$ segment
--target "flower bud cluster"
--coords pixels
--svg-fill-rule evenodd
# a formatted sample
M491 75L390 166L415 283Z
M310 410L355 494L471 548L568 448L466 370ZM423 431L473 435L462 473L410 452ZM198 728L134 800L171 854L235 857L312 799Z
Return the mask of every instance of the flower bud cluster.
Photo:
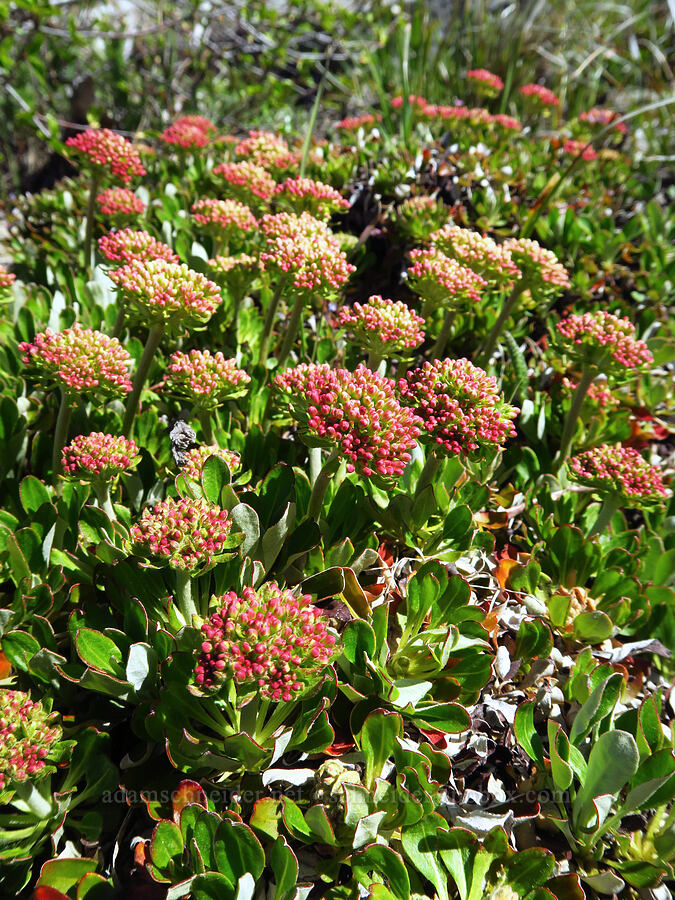
M7 270L3 265L0 265L0 289L9 287L13 284L16 279L15 275Z
M111 279L117 284L125 301L150 319L170 325L189 320L204 322L208 320L222 300L219 287L200 273L190 269L185 264L171 263L163 259L156 259L145 262L134 261L110 273Z
M141 176L146 174L137 151L127 139L109 129L89 129L73 137L67 138L66 145L74 150L98 175L109 174L126 184L135 176Z
M212 122L203 116L195 115L189 115L178 119L164 130L160 137L166 144L188 150L201 148L207 145L216 129Z
M383 298L378 295L372 295L364 305L356 301L351 308L343 307L339 312L339 322L342 327L349 328L360 347L381 356L387 356L405 349L418 347L424 341L424 319L416 314L403 302Z
M543 106L559 106L559 101L555 94L545 86L533 83L524 85L519 89L519 93L524 96L536 98Z
M235 472L241 465L241 460L238 454L233 451L221 448L216 445L201 445L190 450L184 454L184 461L181 467L181 473L188 479L199 482L201 478L202 471L206 460L212 456L215 456L224 461L231 473Z
M215 233L224 234L240 232L248 233L258 226L257 220L248 206L236 200L230 199L221 200L210 198L205 198L194 203L191 209L194 220L200 225Z
M411 264L407 271L407 278L411 289L421 296L425 302L434 306L456 307L469 300L477 303L488 283L482 276L436 249L413 249L410 253Z
M336 130L345 132L350 131L355 131L367 126L377 124L375 123L381 119L381 115L377 117L372 114L366 113L359 116L346 117L333 125Z
M476 69L467 71L467 77L473 83L489 89L492 92L497 93L503 90L504 84L500 77L486 69Z
M26 693L14 690L0 689L0 791L11 786L13 782L23 782L48 774L46 761L55 743L61 739L62 731L61 726L53 724L54 715L47 712L40 702L33 702Z
M130 189L119 187L112 187L104 190L96 197L99 210L102 215L119 219L125 219L137 215L142 215L146 209L146 203Z
M221 275L226 276L238 270L242 272L251 272L257 270L258 266L258 259L250 254L241 253L241 254L226 256L220 255L208 260L207 263L215 275Z
M168 498L158 503L151 511L148 507L143 511L140 521L131 527L131 537L136 551L160 561L174 568L190 571L208 568L217 556L222 553L232 525L228 512L201 499L181 498Z
M154 259L161 259L174 263L179 263L179 258L169 246L158 240L146 231L129 228L124 229L104 235L98 239L98 246L102 255L110 261L124 264L136 261L142 263Z
M606 127L614 123L614 129L621 134L625 134L627 130L625 123L618 121L621 117L617 112L609 109L602 109L597 107L584 112L579 115L579 121L587 122L588 124Z
M602 409L618 406L620 401L612 391L606 386L606 382L593 381L590 385L587 391L585 399L595 404ZM567 391L572 392L576 390L578 386L578 382L565 376L562 380L562 385Z
M463 265L471 269L483 278L490 287L509 287L521 277L521 272L507 247L496 243L492 238L467 228L463 228L452 223L448 223L444 227L430 235L430 239L436 248L448 257L456 260Z
M425 109L429 104L425 97L420 95L408 94L408 101L411 106L420 109ZM399 109L403 107L404 99L402 96L397 96L392 99L391 106L395 109Z
M138 449L134 441L124 437L98 432L94 432L87 435L76 436L62 451L62 468L65 476L83 481L95 481L106 482L111 481L136 464L140 458Z
M213 174L223 178L237 197L244 202L249 202L251 194L263 200L270 199L277 185L274 179L265 168L250 161L241 161L239 162L228 162L220 164L213 169Z
M569 315L557 324L558 341L566 355L586 365L603 370L607 374L619 374L624 370L637 369L653 362L653 358L644 341L637 338L635 328L627 317L620 318L604 310L593 313L588 312L581 315Z
M323 220L327 220L336 211L349 208L349 203L331 185L305 177L287 178L287 179L276 187L275 198L277 205L298 214L305 211Z
M257 590L246 586L240 596L231 591L211 601L220 608L202 625L203 642L195 669L195 683L204 689L219 690L228 680L257 689L263 697L275 701L291 701L320 677L336 653L336 638L328 632L321 610L311 604L311 597L307 594L296 599L289 589L282 590L275 582L269 582Z
M174 352L167 370L164 383L171 391L187 398L200 408L210 410L215 408L227 400L243 395L251 378L243 369L238 368L235 360L224 356L220 350L213 354L208 350L199 350L193 349L186 353L178 351Z
M648 501L658 501L669 493L664 483L660 470L646 461L634 448L605 444L572 457L568 463L570 477L601 492L621 495L625 500Z
M535 295L543 293L557 293L570 287L569 277L565 268L559 261L554 253L544 248L536 241L524 238L513 238L505 240L503 248L510 253L513 260L520 270L522 280Z
M424 241L429 237L430 233L442 227L449 217L450 213L448 208L443 201L432 196L422 194L411 197L398 206L392 216L396 229L404 235L414 241Z
M507 130L520 132L522 129L522 123L516 118L512 116L504 114L495 114L490 116L489 123L491 124L498 125Z
M305 438L310 444L332 448L348 460L347 471L356 471L365 476L380 476L387 479L398 478L407 466L419 434L418 419L411 411L400 404L395 394L394 383L360 364L354 373L344 369L331 369L328 364L302 364L275 377L275 386L284 393L285 399Z
M107 399L124 395L132 389L129 372L132 357L117 339L100 332L82 328L77 322L72 328L53 333L50 329L36 335L33 341L20 343L19 348L24 355L23 362L33 368L41 378L50 383L59 383L64 387L89 399L102 396Z
M312 292L340 288L355 270L355 266L351 265L342 251L338 240L325 223L305 212L298 215L283 212L273 215L264 215L261 220L261 228L267 240L267 246L260 256L261 265L266 269L270 268L290 275L295 288Z
M563 152L567 155L576 156L580 155L583 160L588 161L593 161L598 158L598 154L592 146L585 141L581 140L566 139L563 144Z
M509 438L515 436L513 421L519 410L505 402L497 387L496 379L466 359L445 359L425 363L421 368L407 373L405 378L399 380L398 389L402 404L412 407L422 424L422 440L436 443L449 454L467 454L474 451L484 452L502 445Z
M234 147L234 154L238 157L244 157L257 165L267 169L287 169L297 164L298 160L297 154L292 153L286 141L279 136L267 131L251 130L249 134Z

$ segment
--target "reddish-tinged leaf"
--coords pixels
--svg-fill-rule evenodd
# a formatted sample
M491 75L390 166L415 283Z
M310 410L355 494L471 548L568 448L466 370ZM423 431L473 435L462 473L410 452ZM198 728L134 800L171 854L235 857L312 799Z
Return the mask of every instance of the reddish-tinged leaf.
M70 900L66 895L55 889L47 886L42 886L35 888L35 889L32 895L32 900Z
M339 757L346 753L351 751L354 747L354 742L346 741L335 741L323 751L327 756Z
M134 862L137 867L142 869L145 868L146 864L150 862L149 851L149 841L139 841L134 847Z
M192 803L207 808L207 798L205 792L197 782L186 779L182 781L173 796L173 820L179 825L181 811L187 804Z

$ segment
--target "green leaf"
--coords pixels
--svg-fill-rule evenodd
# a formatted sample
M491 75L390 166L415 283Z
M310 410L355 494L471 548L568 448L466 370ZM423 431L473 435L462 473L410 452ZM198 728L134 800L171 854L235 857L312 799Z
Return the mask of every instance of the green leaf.
M553 640L550 630L546 624L539 620L523 620L517 633L514 652L514 659L529 661L536 658L547 658L553 647Z
M230 471L224 460L216 456L211 456L206 459L201 474L201 482L205 497L211 504L218 504L220 500L221 491L223 487L230 484L231 478Z
M240 546L240 550L243 556L247 556L259 540L260 534L260 525L257 513L252 507L244 503L239 503L232 509L230 514L232 519L235 530L241 532L245 535L244 540Z
M236 896L236 885L234 885L222 874L212 872L196 875L190 886L191 896L196 900L235 900Z
M370 887L371 879L369 875L371 871L377 872L385 881L393 895L400 900L410 900L410 881L405 864L401 856L389 847L379 844L373 844L352 854L351 863L355 878L366 888Z
M95 871L97 867L97 860L81 858L60 858L49 860L43 865L38 882L38 886L46 886L66 893L79 882L79 880L87 874Z
M571 728L569 737L572 744L578 746L594 726L598 725L604 718L612 712L619 698L623 680L621 673L613 673L598 684L596 686L578 711Z
M543 745L534 725L534 717L535 701L531 700L522 702L517 708L514 721L514 732L519 743L531 759L537 763L541 769L544 769L544 760Z
M453 828L447 833L442 836L440 855L454 882L461 900L467 900L471 886L473 859L478 848L478 839L474 833L462 828Z
M365 668L365 661L375 655L376 640L373 628L366 622L360 619L355 619L347 623L342 633L342 639L343 651L346 658L362 672Z
M288 893L296 887L298 875L298 864L297 859L284 836L279 836L274 843L270 851L270 866L272 870L276 887L273 900L283 900Z
M595 644L600 643L610 637L613 631L613 624L610 618L603 612L597 610L593 611L585 611L576 616L573 623L573 634L576 639L585 643Z
M121 666L122 660L122 653L114 642L102 633L89 628L83 627L78 630L75 639L75 645L79 656L86 665L95 670L121 678L124 672Z
M176 858L181 856L184 848L183 840L180 828L174 822L164 820L159 822L155 828L150 843L150 852L153 863L158 869L163 870Z
M418 726L427 727L433 730L438 730L448 733L457 733L467 730L471 727L471 717L465 708L459 704L450 702L431 705L427 707L419 706L411 717Z
M427 615L434 605L440 593L440 586L437 580L433 575L429 574L420 577L420 572L410 578L407 585L406 608L406 622L405 629L406 633L414 635L418 633Z
M21 503L26 513L30 514L35 512L45 503L50 503L50 496L46 487L39 479L32 475L28 475L21 481L20 490Z
M541 848L531 848L519 852L503 863L506 876L506 884L521 897L525 897L531 890L544 884L549 877L553 875L556 865L553 854Z
M447 824L445 819L437 813L432 813L413 825L401 830L401 841L405 855L419 872L434 885L440 900L449 900L447 876L439 858L437 834L441 831L447 831Z
M560 726L551 720L548 720L549 751L551 763L551 769L554 782L558 789L564 791L568 789L572 783L573 777L572 767L569 763L570 749L569 739Z
M399 714L377 709L368 715L359 734L359 741L366 763L365 784L368 789L372 788L375 778L381 775L385 764L394 751L396 740L403 732L403 721Z
M243 823L223 819L217 830L214 843L214 854L218 871L235 884L244 874L249 873L257 880L261 875L265 865L265 856L262 846L250 828Z
M25 672L29 672L29 664L32 657L40 651L40 644L30 633L19 631L13 631L4 635L2 639L2 649L11 665L15 668Z
M639 760L638 748L634 739L628 732L616 730L603 733L593 745L589 756L586 778L581 785L573 805L572 821L575 830L590 828L596 816L593 800L603 795L616 795L637 771Z

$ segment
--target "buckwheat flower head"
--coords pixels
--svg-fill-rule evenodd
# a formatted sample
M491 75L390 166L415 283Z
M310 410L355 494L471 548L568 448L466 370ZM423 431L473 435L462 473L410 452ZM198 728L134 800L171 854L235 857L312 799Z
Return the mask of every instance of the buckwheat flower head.
M128 188L112 187L104 190L96 197L98 208L102 215L118 219L127 219L145 213L146 205L144 201Z
M188 115L178 119L164 130L160 137L166 144L184 149L196 149L205 147L210 141L212 136L216 129L212 122L204 117L196 115Z
M309 445L336 449L339 455L346 458L348 471L357 471L366 477L377 476L388 480L399 477L407 466L419 432L417 417L408 409L402 406L396 397L393 382L361 365L353 373L343 369L331 369L328 364L302 364L277 375L274 382L299 425L302 436Z
M490 116L489 121L492 124L496 124L509 131L522 131L522 123L515 117L504 114L495 114Z
M275 194L275 200L278 206L299 214L305 211L318 218L326 220L336 211L349 208L349 203L331 185L305 177L288 178L276 187Z
M568 463L569 474L572 479L595 488L599 492L618 495L625 501L641 503L658 501L669 494L659 469L646 461L634 448L605 444L579 454L571 458Z
M411 106L421 109L425 109L429 105L427 100L422 96L420 95L408 94L408 101ZM402 108L404 100L403 96L397 96L392 99L391 104L394 109L398 109Z
M138 449L134 441L124 437L98 432L94 432L87 435L76 436L62 451L62 467L64 476L82 481L95 481L106 482L111 481L137 464L140 458Z
M467 301L478 302L484 289L488 286L488 282L480 275L434 248L432 249L413 249L410 253L411 264L407 271L407 279L412 290L421 296L426 303L436 306L455 307Z
M146 556L174 568L193 572L197 570L206 571L227 548L226 544L232 525L228 512L201 499L183 498L167 498L154 506L152 510L146 508L143 512L140 521L131 527L131 538L136 554Z
M219 255L207 261L207 264L215 275L228 275L237 270L255 272L258 268L258 258L249 254L242 253L228 256Z
M247 158L252 162L267 169L287 169L298 163L298 154L292 153L286 141L279 136L267 131L253 130L233 148L235 156Z
M201 445L184 453L184 462L181 468L181 473L188 479L199 482L201 478L202 471L206 460L212 456L218 457L225 463L231 473L233 473L241 466L241 460L238 454L233 451L221 448L216 445Z
M579 156L586 161L595 161L599 156L592 146L585 141L568 139L564 141L562 149L566 155Z
M23 342L18 346L23 354L23 362L31 368L39 378L50 385L59 384L70 391L81 395L87 399L102 398L106 399L119 398L132 389L129 372L132 357L117 339L100 332L82 328L78 322L72 328L57 332L47 331L37 334L32 342Z
M496 243L491 237L448 222L444 227L430 235L430 239L439 251L477 273L492 287L509 287L521 277L521 272L507 247Z
M579 115L579 120L587 123L591 125L606 127L614 123L614 129L624 135L627 131L625 123L616 120L621 118L618 113L610 109L603 109L595 107Z
M381 120L381 116L376 116L372 114L366 113L359 116L346 117L333 125L336 130L345 132L352 131L356 131L368 125L374 125L377 121Z
M291 701L320 678L336 654L336 638L328 632L322 611L311 604L311 597L307 594L296 599L290 590L281 588L273 581L256 590L246 586L239 597L233 590L220 597L213 597L211 602L218 605L218 611L209 617L201 628L203 640L195 670L195 683L204 689L216 692L231 680L260 692L262 697L275 701Z
M74 150L85 164L100 176L108 174L126 184L135 176L141 176L146 174L137 151L126 138L106 128L101 129L89 129L73 137L67 138L66 145Z
M11 286L16 279L16 275L10 272L2 265L0 265L0 289L6 288Z
M620 402L618 398L606 385L606 381L601 382L595 381L590 384L585 399L595 404L601 409L605 409L618 406ZM563 377L561 386L571 393L577 389L579 382L573 379L567 377Z
M559 101L555 94L547 88L542 85L532 83L528 83L519 89L519 94L529 97L535 97L543 106L559 106Z
M173 354L165 378L165 386L173 392L185 397L198 407L209 410L216 408L228 399L232 399L244 394L251 379L245 371L237 367L235 359L226 359L220 350L213 355L208 349L202 351L193 349L186 353L178 351Z
M579 315L570 315L559 322L553 335L555 342L565 354L585 366L596 368L609 376L625 374L627 370L639 369L653 362L653 358L645 342L637 338L635 328L628 318L621 318L604 311Z
M55 745L61 739L62 731L60 726L54 723L55 716L43 707L42 703L32 701L26 693L14 690L0 689L0 792L15 783L39 779L53 771L47 760Z
M534 240L523 238L512 238L506 240L503 246L511 255L513 261L521 271L521 278L529 290L536 294L556 294L570 287L569 277L565 268L559 261L554 253L544 248Z
M137 261L142 263L154 259L161 259L174 263L179 263L179 258L169 246L155 238L146 231L129 228L125 228L102 236L98 240L98 246L101 253L107 260L124 264Z
M158 322L163 322L167 327L188 322L207 322L222 300L219 287L200 273L190 269L185 264L171 263L161 258L144 262L135 261L109 273L109 277L116 283L125 302L144 316Z
M418 347L424 341L424 319L412 311L405 303L372 295L364 305L356 301L352 307L342 307L339 312L339 322L341 326L350 330L359 346L364 349L385 357L391 354Z
M448 207L438 198L427 195L418 195L409 198L401 203L393 213L392 218L397 230L413 241L426 241L431 233L442 227L449 217L450 213Z
M412 408L421 421L421 440L438 445L448 454L466 454L478 452L483 456L486 451L502 446L507 439L516 434L513 421L519 410L506 403L498 389L496 379L466 359L445 359L426 363L420 368L409 372L397 383L401 403Z
M472 124L489 124L491 117L490 113L484 108L470 108L458 105L440 105L436 106L430 106L425 110L425 114L431 117L458 122L466 121Z
M265 269L271 269L289 275L295 289L315 292L322 290L339 289L356 269L349 263L336 238L325 223L305 212L299 215L289 213L268 214L263 216L260 224L267 241L266 249L260 255L261 266Z
M228 184L230 191L241 200L246 203L250 202L251 195L263 200L270 199L277 185L274 179L265 168L251 161L241 161L239 162L228 162L220 164L213 169L213 175L221 178Z
M476 85L488 90L487 93L497 93L503 90L504 84L502 80L495 74L485 69L474 69L467 71L467 78Z
M233 236L237 233L248 233L257 227L257 220L248 206L236 200L230 199L221 200L210 198L205 198L194 203L191 210L195 222L212 232L220 235Z

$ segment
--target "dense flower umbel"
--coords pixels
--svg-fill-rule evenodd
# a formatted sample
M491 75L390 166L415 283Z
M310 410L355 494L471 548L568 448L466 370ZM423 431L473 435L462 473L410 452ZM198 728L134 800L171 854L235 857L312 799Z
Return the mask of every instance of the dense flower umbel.
M490 116L489 122L492 124L498 125L507 130L516 131L522 131L522 123L515 117L504 114L496 114Z
M213 409L230 398L242 395L251 379L245 371L237 367L235 359L228 359L219 351L213 354L208 350L201 351L194 349L186 353L178 351L173 354L165 378L165 383L171 391L186 397L194 404L204 409Z
M402 407L395 396L394 383L361 365L353 373L343 369L332 370L329 365L302 364L275 377L275 386L282 391L307 443L335 449L348 460L347 469L367 476L378 475L388 479L399 477L407 466L419 432L417 417L409 409Z
M41 378L50 383L59 383L66 388L87 398L102 397L106 398L120 397L131 390L132 385L129 377L130 355L117 339L100 332L82 328L77 322L72 328L57 332L47 331L37 334L32 342L22 342L19 347L23 354L24 363L31 366Z
M298 163L298 158L297 154L292 153L286 141L279 136L267 131L249 131L248 137L240 141L234 148L234 154L239 157L246 157L256 164L268 169L287 169Z
M559 101L555 94L543 85L531 83L522 86L518 91L522 95L536 98L543 106L558 106Z
M423 96L419 95L409 94L408 99L410 106L419 108L420 109L424 109L429 105L427 100ZM399 109L403 107L404 100L403 96L397 96L392 99L391 105L395 109Z
M503 90L504 84L500 77L486 69L475 69L467 71L467 77L473 83L487 88L496 93Z
M334 128L339 131L356 131L361 128L374 124L381 119L381 115L377 117L372 114L366 113L359 116L347 117L334 124Z
M422 421L422 440L436 443L450 454L465 454L474 451L486 451L500 446L516 433L512 420L519 411L506 403L498 390L496 379L466 359L445 359L425 363L421 368L407 373L405 378L399 380L398 389L402 403L413 408Z
M219 608L201 627L203 641L195 671L195 683L205 689L218 690L229 680L258 690L263 697L275 701L290 701L318 679L336 654L336 638L328 632L321 610L311 604L311 597L307 594L296 599L289 589L282 590L275 582L269 582L257 590L246 586L240 596L231 591L220 597L213 597L211 603Z
M123 472L133 467L140 458L138 449L134 441L124 437L98 432L78 436L62 450L62 467L64 476L85 481L100 481L105 482L113 480Z
M346 256L342 251L338 240L325 223L304 212L300 216L290 213L267 214L261 218L261 227L267 239L267 246L260 256L261 265L290 275L293 285L296 289L314 292L321 290L339 289L348 279L356 267L347 262Z
M601 409L618 406L620 402L619 398L607 386L607 381L595 381L590 384L585 397L585 400L597 405ZM568 392L574 392L578 386L578 382L565 376L562 380L562 385Z
M130 189L118 187L104 189L96 198L99 209L102 215L120 219L126 219L137 215L141 215L145 212L146 206L145 202Z
M228 184L230 192L245 202L250 202L250 194L263 200L269 199L275 190L276 182L265 168L250 161L242 161L238 162L227 162L214 167L213 174L223 178Z
M492 287L508 287L521 277L521 272L507 247L496 243L493 239L467 228L463 228L452 223L449 223L429 236L436 248L447 256L454 259L478 274Z
M581 140L576 140L568 139L564 141L562 148L565 154L573 156L579 156L586 161L595 161L599 156L592 146L585 141Z
M102 236L98 240L98 246L101 253L106 259L113 262L130 263L135 261L144 262L154 259L161 259L175 263L179 262L179 258L169 246L155 238L146 231L126 228Z
M232 524L227 511L200 499L182 498L166 498L151 509L146 508L143 512L139 523L131 527L131 538L137 552L157 559L174 568L190 571L208 568L217 556L223 552Z
M47 712L40 702L33 702L27 694L20 691L0 689L0 790L11 787L13 782L24 782L30 779L36 779L49 773L46 761L54 744L61 739L62 731L60 726L53 724L54 715Z
M349 208L349 203L331 186L319 181L304 177L288 178L276 187L275 194L275 201L280 208L286 208L296 213L307 212L322 219L328 219L335 211Z
M392 214L392 218L397 230L414 241L422 241L427 239L430 233L441 228L448 219L450 214L449 208L440 199L427 195L418 195L409 198L399 205Z
M436 249L415 249L410 252L411 264L407 271L407 276L410 287L427 303L437 306L441 305L449 307L457 306L468 300L479 302L483 290L488 286L488 282L474 271Z
M108 174L127 184L134 176L141 176L146 174L137 151L126 138L108 129L89 129L73 137L67 138L66 145L78 153L85 163L99 175Z
M233 235L238 232L247 233L257 227L257 220L248 206L236 200L230 199L221 200L210 198L205 198L194 203L191 209L194 220L200 225L215 233L222 235Z
M16 279L16 276L8 271L4 266L0 265L0 289L9 287L13 284Z
M504 241L503 249L510 253L513 261L520 270L522 280L526 286L536 297L542 294L556 294L565 289L569 288L570 284L567 272L554 253L544 248L534 240L523 238L514 238Z
M572 457L568 464L570 476L575 480L593 487L600 492L620 495L627 501L657 501L669 493L663 481L660 470L646 461L634 448L625 447L618 445L602 445Z
M207 118L196 115L188 115L177 120L165 129L160 137L166 144L187 149L197 149L206 146L211 139L212 134L216 129L212 122Z
M208 320L222 300L219 287L202 274L190 269L184 264L170 263L160 258L145 262L134 261L110 273L110 277L117 285L127 303L153 320L163 322L168 326L189 320L204 322Z
M587 122L589 124L604 127L614 124L614 129L623 135L627 131L625 123L619 121L620 115L616 112L609 109L593 108L579 115L579 121Z
M258 269L258 259L250 254L243 253L234 255L226 256L219 255L214 258L207 261L208 266L212 269L215 275L221 275L226 276L237 270L252 272Z
M583 364L601 370L606 374L621 374L628 370L640 368L652 362L653 358L644 341L637 338L635 328L628 318L621 318L604 311L580 315L570 315L557 324L557 341L566 355Z
M356 301L351 308L343 307L339 312L340 325L351 330L359 346L380 356L387 356L405 349L418 347L424 341L424 319L417 315L403 302L383 298L378 295L372 295L364 305Z
M200 445L184 454L184 462L181 468L181 472L185 477L198 482L200 479L204 464L209 457L215 456L224 461L231 473L235 472L241 466L241 460L238 454L233 451L221 448L216 445Z

